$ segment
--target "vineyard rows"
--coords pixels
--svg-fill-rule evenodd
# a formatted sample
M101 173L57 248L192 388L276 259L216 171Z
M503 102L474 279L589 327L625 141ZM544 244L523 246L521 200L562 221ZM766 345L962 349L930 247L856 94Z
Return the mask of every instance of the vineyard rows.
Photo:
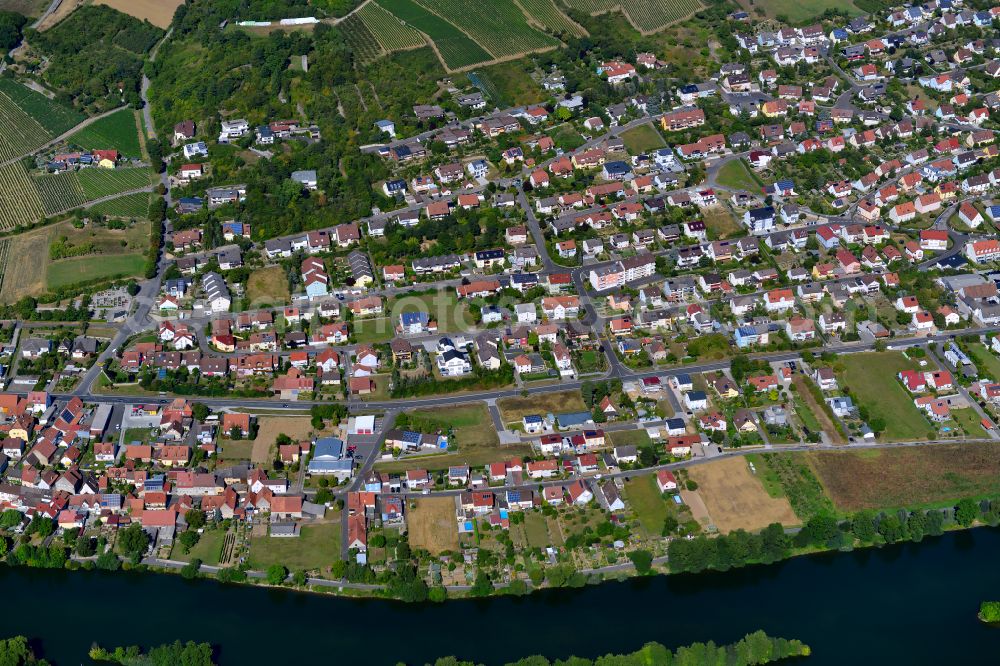
M86 200L75 172L65 174L48 174L35 177L35 181L46 215L50 215L77 207Z
M20 225L30 223L44 216L44 209L34 182L23 165L19 161L0 167L0 230L8 230Z
M361 7L356 13L384 51L404 50L423 46L425 41L422 35L414 28L408 25L374 2L369 2Z
M102 215L110 217L143 218L148 217L150 198L149 193L135 193L121 196L95 205L87 210L96 215Z
M555 33L565 33L569 35L580 36L587 34L585 30L570 19L557 7L554 0L516 0L525 13L533 20Z
M0 94L0 159L6 160L18 157L31 152L47 142L51 137L48 131L19 107L15 102L5 95Z
M634 26L643 32L654 32L681 19L702 8L702 3L698 0L622 0L623 8Z
M430 37L444 62L450 69L458 69L491 60L492 56L478 44L453 25L412 0L375 0L382 7L416 29ZM462 11L466 11L470 5L462 5Z
M359 62L365 64L378 58L384 53L377 38L370 30L368 24L360 18L359 11L348 16L340 23L340 27L345 37L345 41ZM368 3L365 7L370 6L374 3Z
M4 279L8 263L8 256L10 248L10 240L5 238L6 239L0 239L0 291L2 291Z
M524 14L512 0L492 0L488 3L477 3L466 0L419 0L423 5L440 16L445 17L485 49L495 58L508 57L559 45L558 40L530 26Z
M76 172L84 197L84 201L91 201L122 192L144 188L151 184L150 171L145 168L127 168L111 169L89 168Z
M594 15L613 11L620 7L634 27L645 33L655 32L700 9L704 5L698 0L563 0L567 6Z
M50 136L57 136L69 130L84 120L84 116L76 111L51 100L44 96L8 78L0 78L0 92L7 96L24 112L47 130Z

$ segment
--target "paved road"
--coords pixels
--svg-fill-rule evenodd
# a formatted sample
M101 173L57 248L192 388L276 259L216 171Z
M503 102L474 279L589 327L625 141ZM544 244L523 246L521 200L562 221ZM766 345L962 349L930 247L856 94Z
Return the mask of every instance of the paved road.
M61 4L62 0L52 0L46 10L31 24L30 28L36 29L46 18L57 10Z
M373 412L445 406L497 398L521 396L522 388L500 391L487 391L385 401L348 401L347 406L351 412ZM723 360L672 367L633 371L623 366L614 368L605 376L629 381L652 377L663 377L678 372L693 374L725 369L729 367L729 360ZM71 394L53 394L53 399L67 399L77 395L86 401L99 401L123 404L139 403L166 404L173 398L123 394L107 395L91 393L82 381L80 386ZM899 350L930 343L951 340L960 335L978 335L1000 331L1000 325L963 330L916 338L893 339L887 342L887 348ZM259 408L281 403L271 398L197 397L198 401L213 407L224 408ZM823 350L836 354L856 353L872 350L877 343L862 341L828 346ZM577 380L548 385L524 388L530 394L541 394L581 388L583 381ZM782 351L754 354L750 356L774 363L800 359L801 351ZM290 408L306 409L315 404L327 404L329 401L294 401L281 404ZM95 367L88 372L96 377Z
M147 134L147 138L152 139L156 137L155 125L152 116L148 95L151 82L143 70L140 89L140 95L143 101L143 113ZM172 36L173 27L171 27L160 41L154 46L149 55L149 62L155 61L159 48Z

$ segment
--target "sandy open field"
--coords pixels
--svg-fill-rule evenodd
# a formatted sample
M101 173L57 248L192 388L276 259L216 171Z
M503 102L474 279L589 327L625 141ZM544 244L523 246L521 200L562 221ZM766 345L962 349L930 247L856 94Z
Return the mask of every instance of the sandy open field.
M157 26L165 29L169 27L176 9L184 0L97 0L97 4L103 4L142 20L144 19Z
M309 417L300 416L294 417L262 416L257 419L259 427L257 437L254 443L251 459L253 463L266 463L273 459L271 451L279 434L283 433L295 441L310 439L312 432L311 421Z
M741 528L751 531L759 530L774 522L791 525L800 523L786 498L777 499L770 497L758 479L751 474L744 458L731 458L693 467L689 471L690 478L698 482L698 495L702 498L714 524L720 532L726 533Z
M7 263L0 289L0 302L13 303L25 296L39 294L45 291L45 282L46 274L44 268L49 259L49 241L51 230L46 228L11 236L8 240Z
M423 548L435 555L445 551L457 551L459 546L458 541L458 530L455 511L455 501L453 497L441 497L437 498L422 498L415 500L415 508L409 509L407 519L409 543L414 548Z

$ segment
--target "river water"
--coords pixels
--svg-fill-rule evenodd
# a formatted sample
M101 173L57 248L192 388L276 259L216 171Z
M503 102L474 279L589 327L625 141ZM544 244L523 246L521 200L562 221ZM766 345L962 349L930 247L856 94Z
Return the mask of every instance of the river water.
M566 590L544 591L526 597L446 602L439 605L414 605L221 584L210 580L189 581L170 575L0 568L0 583L8 601L3 623L4 635L23 634L41 641L45 656L60 666L87 662L86 653L93 641L107 647L125 644L155 645L179 639L211 642L218 647L221 665L298 664L418 665L449 654L491 665L538 653L554 658L628 652L653 639L671 647L698 641L730 642L755 629L808 643L814 650L807 664L1000 664L1000 630L981 625L975 617L981 599L1000 599L1000 529L979 529L948 534L922 543L795 558L781 563L718 573L659 577Z

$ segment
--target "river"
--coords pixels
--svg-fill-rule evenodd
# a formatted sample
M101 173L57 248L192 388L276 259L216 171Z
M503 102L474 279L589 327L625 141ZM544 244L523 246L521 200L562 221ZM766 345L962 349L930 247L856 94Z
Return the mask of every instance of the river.
M179 639L211 642L220 648L219 659L224 666L266 663L391 665L403 660L413 666L450 654L494 665L539 652L550 657L628 652L653 639L672 648L695 641L729 642L759 628L772 635L803 640L814 649L808 664L996 664L1000 632L976 621L980 600L1000 598L1000 529L954 532L922 543L795 558L781 563L718 573L659 577L566 590L543 591L526 597L446 602L439 605L410 605L379 600L361 600L247 586L222 585L212 580L189 581L170 575L0 568L0 583L8 601L2 633L41 639L45 656L60 666L83 663L92 641L107 647L136 643L147 646Z

